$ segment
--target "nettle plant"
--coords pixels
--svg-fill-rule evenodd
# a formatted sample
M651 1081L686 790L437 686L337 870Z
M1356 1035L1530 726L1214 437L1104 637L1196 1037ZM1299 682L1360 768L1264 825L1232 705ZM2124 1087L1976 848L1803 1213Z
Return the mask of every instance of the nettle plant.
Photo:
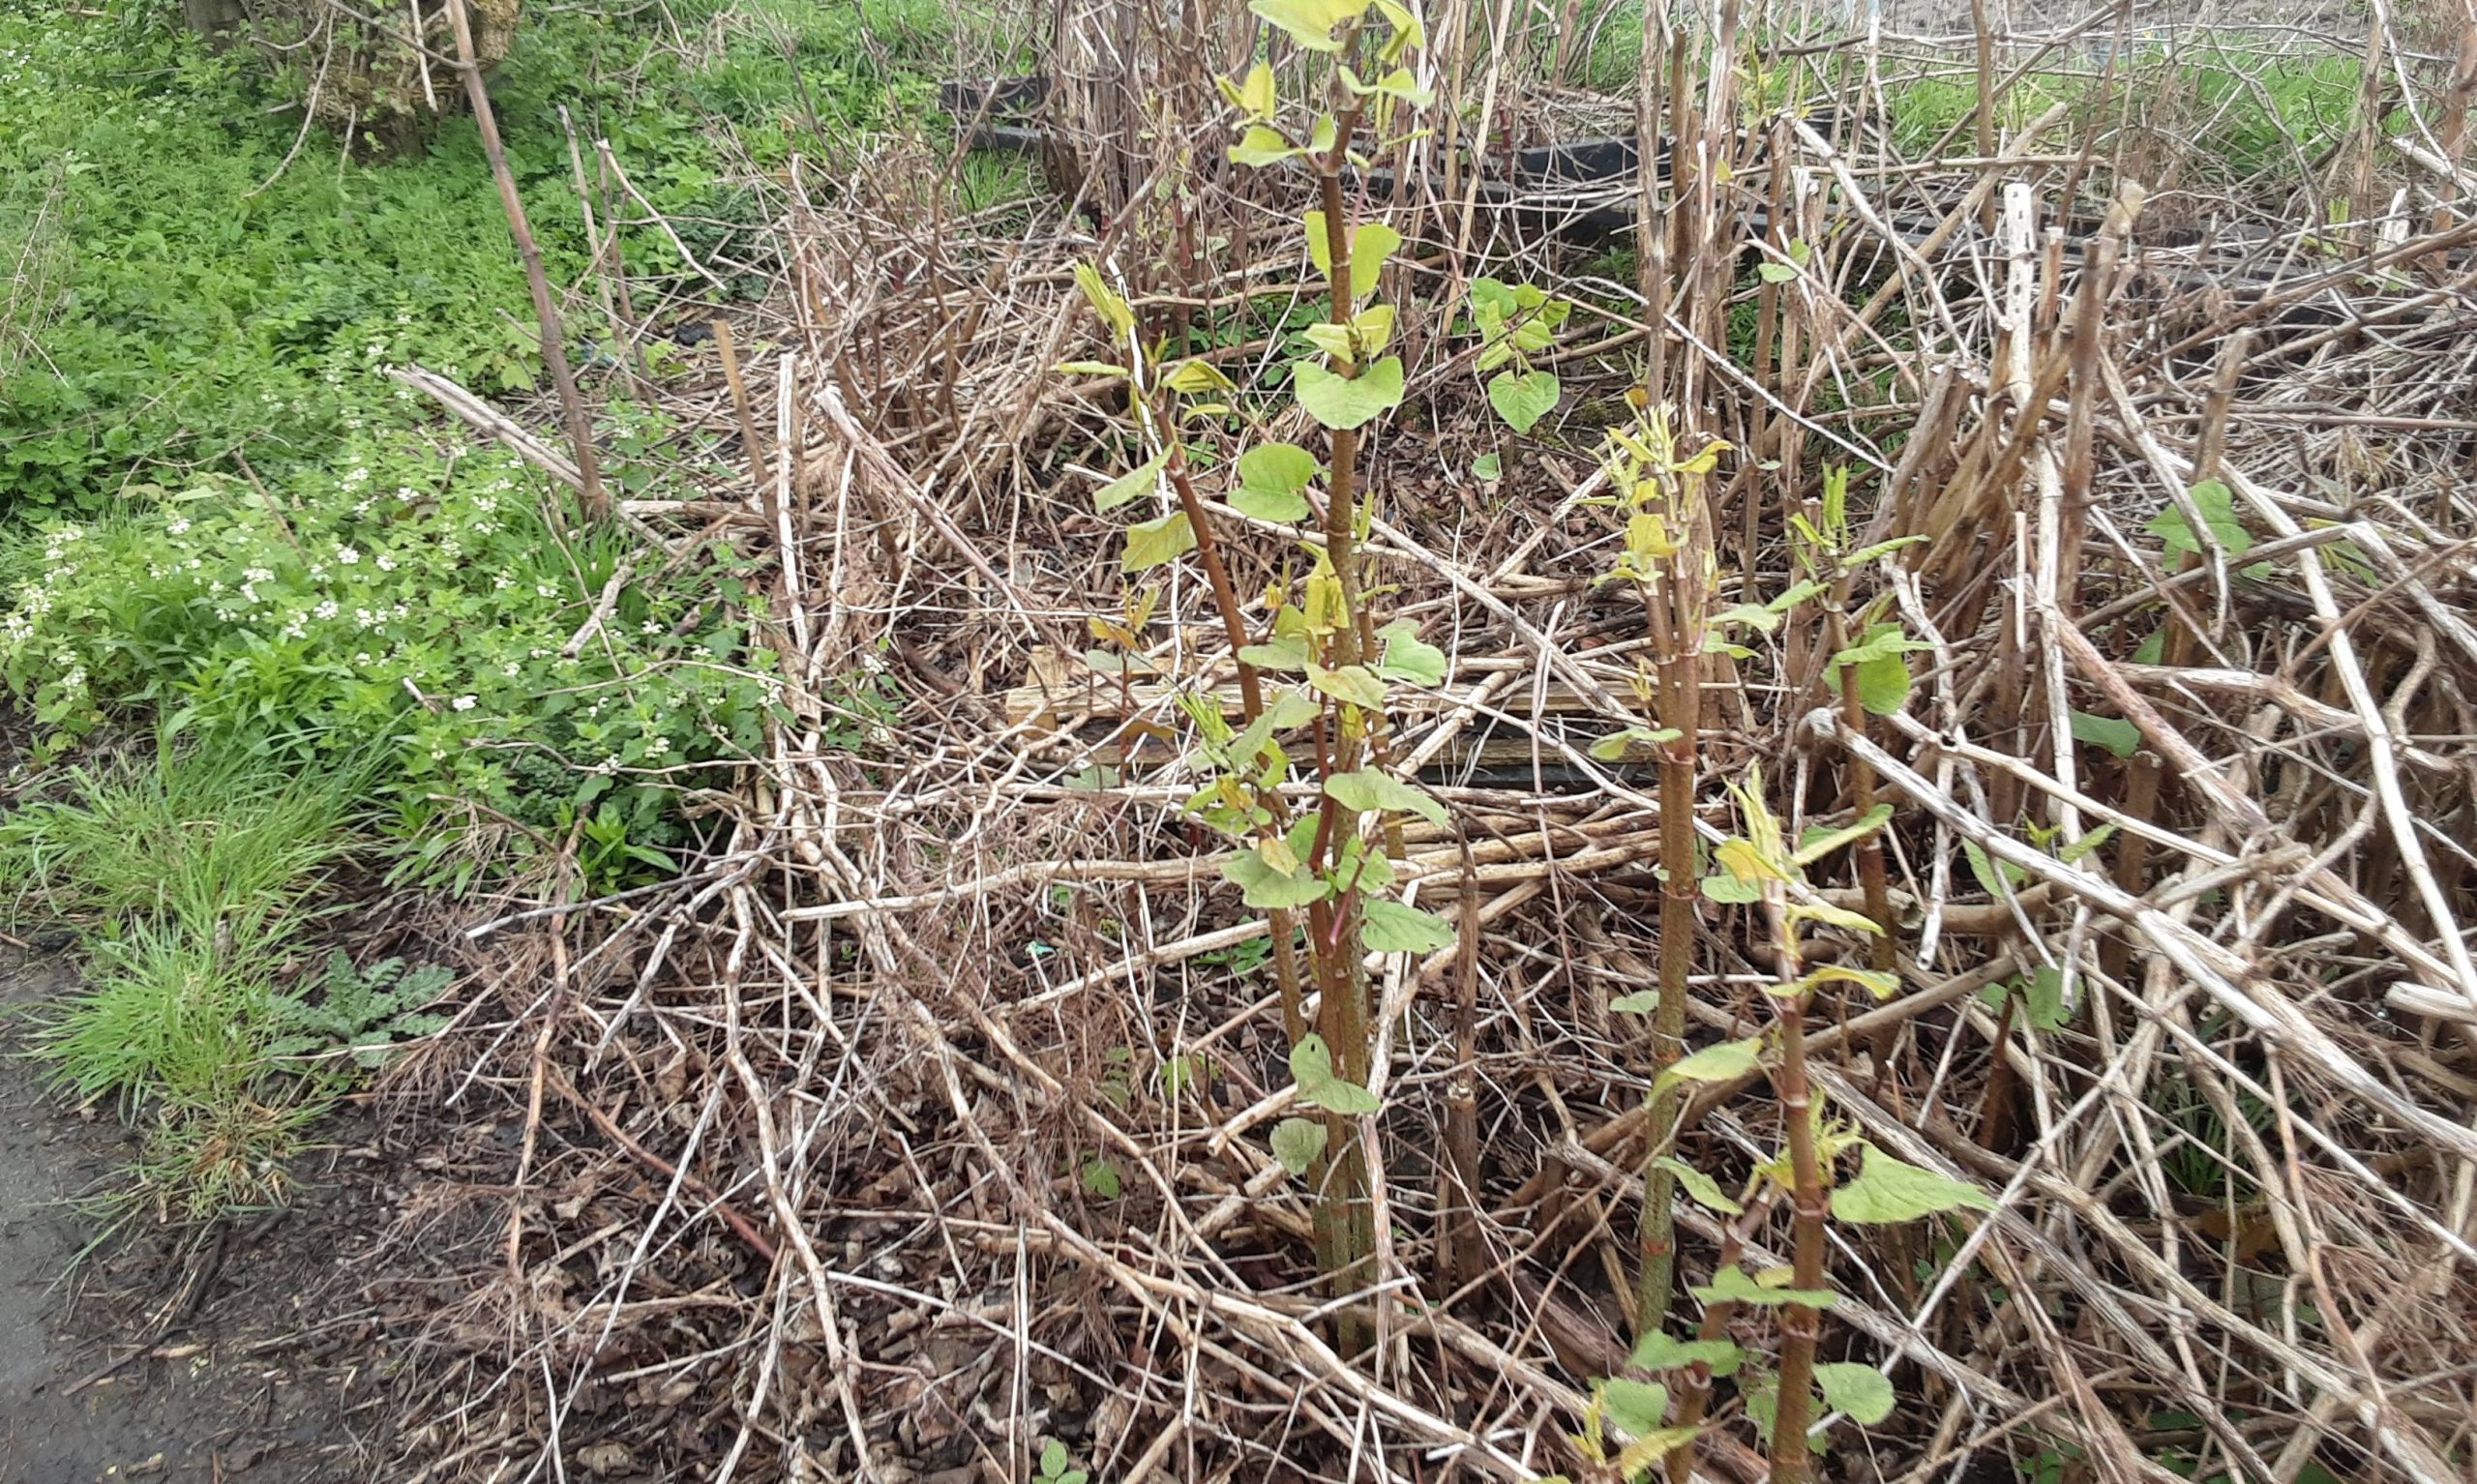
M1343 1291L1375 1246L1359 1119L1374 1113L1367 953L1438 951L1454 941L1449 925L1393 897L1405 816L1444 821L1442 803L1388 769L1392 688L1442 684L1447 658L1407 621L1378 624L1362 548L1373 513L1358 459L1364 430L1403 401L1403 361L1386 353L1395 309L1375 299L1383 268L1403 238L1386 222L1356 220L1341 184L1362 134L1381 148L1425 97L1406 63L1422 39L1416 16L1389 0L1254 0L1252 10L1300 46L1327 106L1285 109L1272 68L1262 62L1221 87L1246 121L1231 159L1250 167L1305 166L1320 201L1300 218L1308 257L1325 282L1326 316L1302 334L1307 353L1287 366L1287 394L1323 432L1324 451L1268 436L1243 402L1262 404L1203 359L1166 365L1132 306L1094 265L1078 266L1078 284L1108 331L1117 359L1061 368L1123 378L1144 461L1094 494L1100 512L1149 501L1157 512L1127 528L1121 568L1132 576L1191 558L1203 570L1238 678L1235 719L1209 673L1190 676L1180 697L1195 738L1186 761L1203 776L1188 811L1238 846L1223 871L1250 907L1269 913L1272 956L1298 1101L1318 1114L1283 1119L1271 1135L1276 1157L1314 1183L1317 1260ZM1304 571L1242 604L1197 480L1199 459L1188 443L1237 419L1259 432L1232 460L1228 506L1251 520L1295 528ZM1138 624L1118 624L1104 637L1128 649ZM1101 668L1120 674L1127 660L1114 656Z
M1874 835L1891 816L1889 807L1876 807L1846 826L1812 828L1793 844L1764 800L1759 773L1732 787L1744 829L1712 851L1716 869L1699 883L1702 896L1716 904L1760 908L1778 975L1766 991L1773 1023L1759 1034L1683 1055L1659 1074L1655 1089L1734 1082L1759 1072L1768 1078L1777 1102L1783 1145L1759 1162L1734 1199L1711 1175L1661 1151L1657 1154L1692 1200L1740 1224L1710 1282L1689 1291L1705 1307L1697 1334L1685 1340L1654 1328L1641 1335L1630 1362L1677 1383L1613 1379L1598 1387L1576 1447L1602 1472L1631 1480L1664 1461L1671 1479L1687 1479L1716 1378L1730 1380L1770 1450L1774 1481L1806 1481L1824 1440L1812 1435L1814 1422L1834 1410L1865 1427L1889 1417L1897 1398L1886 1375L1870 1365L1816 1360L1824 1314L1838 1300L1826 1265L1827 1226L1902 1223L1993 1205L1975 1185L1901 1161L1831 1115L1810 1079L1805 1036L1818 991L1845 982L1886 998L1898 989L1893 973L1833 962L1808 963L1806 932L1814 926L1872 936L1879 930L1865 916L1821 902L1806 884L1806 869ZM1749 1271L1743 1263L1743 1226L1784 1200L1792 1211L1792 1263ZM1769 1313L1777 1347L1771 1364L1730 1337L1742 1317ZM1626 1440L1612 1443L1611 1424Z

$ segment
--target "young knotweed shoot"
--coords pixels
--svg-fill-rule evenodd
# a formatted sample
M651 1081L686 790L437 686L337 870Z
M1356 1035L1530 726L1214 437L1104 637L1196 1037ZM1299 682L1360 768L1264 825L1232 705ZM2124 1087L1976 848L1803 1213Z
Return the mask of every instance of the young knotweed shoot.
M1403 240L1388 223L1353 221L1340 182L1366 160L1353 148L1364 129L1384 144L1402 110L1427 102L1405 60L1422 40L1415 15L1391 0L1253 0L1252 11L1324 64L1329 106L1312 111L1302 132L1287 126L1275 74L1264 63L1220 86L1246 122L1231 159L1248 166L1300 160L1318 185L1319 206L1300 218L1308 256L1327 282L1328 314L1304 336L1310 352L1289 366L1288 392L1325 431L1326 453L1268 439L1238 454L1230 505L1254 520L1310 523L1305 576L1262 596L1270 631L1252 632L1195 482L1183 431L1195 413L1222 414L1245 393L1201 360L1155 371L1131 306L1089 264L1076 277L1124 363L1075 363L1075 371L1124 376L1150 459L1095 496L1103 510L1171 492L1176 506L1128 529L1123 568L1134 574L1193 556L1205 569L1239 678L1243 701L1235 727L1209 687L1180 696L1197 738L1191 761L1203 778L1187 808L1238 846L1222 870L1249 906L1268 913L1298 1102L1323 1116L1284 1119L1271 1136L1276 1159L1314 1181L1318 1262L1342 1291L1375 1247L1360 1119L1376 1113L1365 953L1437 951L1454 940L1445 920L1391 898L1405 815L1443 821L1444 806L1386 769L1390 688L1442 684L1447 657L1404 622L1380 627L1369 605L1360 540L1373 514L1358 469L1360 430L1401 403L1406 378L1400 356L1388 354L1394 311L1374 299L1385 264ZM1295 808L1289 787L1313 782L1312 804ZM1304 964L1292 944L1303 927Z
M1825 469L1821 500L1790 518L1791 549L1805 579L1790 591L1798 605L1818 597L1824 606L1824 684L1839 697L1843 720L1861 738L1871 735L1871 717L1896 714L1906 703L1912 684L1906 654L1931 647L1910 638L1901 622L1891 616L1890 597L1876 599L1853 620L1850 608L1858 576L1878 558L1925 539L1910 536L1859 546L1848 512L1848 469L1837 465ZM1871 837L1859 842L1855 856L1867 916L1882 930L1869 938L1869 963L1877 971L1891 971L1895 962L1888 872L1881 841ZM1849 760L1849 804L1863 817L1876 807L1876 781L1872 767L1860 757ZM1798 665L1793 654L1791 673L1801 688L1812 685L1812 669Z
M1835 963L1806 964L1805 934L1810 924L1868 935L1879 931L1865 916L1822 903L1806 885L1806 868L1874 835L1891 814L1881 806L1844 826L1815 828L1792 844L1764 800L1760 776L1753 774L1734 787L1745 831L1715 849L1716 870L1701 885L1715 903L1761 906L1780 978L1766 989L1775 1023L1766 1034L1701 1050L1669 1065L1658 1083L1735 1081L1761 1066L1775 1087L1785 1147L1755 1167L1755 1183L1788 1200L1793 1219L1792 1265L1749 1274L1733 1260L1720 1265L1711 1283L1692 1291L1707 1304L1777 1310L1780 1346L1776 1371L1739 1381L1750 1416L1767 1434L1775 1481L1803 1481L1810 1476L1809 1424L1820 1405L1870 1426L1892 1410L1890 1384L1870 1367L1816 1362L1822 1314L1837 1300L1825 1264L1826 1223L1889 1224L1992 1204L1975 1186L1898 1160L1828 1115L1808 1075L1806 1025L1816 992L1835 983L1854 984L1882 998L1896 993L1899 981L1890 973ZM1737 1365L1742 1358L1729 1350L1701 1348L1724 1342L1715 1333L1687 1343L1646 1334L1637 1353L1648 1367ZM1857 1173L1836 1178L1840 1156L1859 1156ZM1702 1181L1688 1190L1709 1204L1718 1188ZM1760 1188L1732 1205L1756 1203Z
M1684 1100L1674 1080L1657 1075L1682 1055L1687 994L1697 930L1694 818L1701 682L1716 558L1703 487L1727 446L1714 439L1688 449L1678 438L1670 413L1638 389L1628 395L1632 425L1611 430L1602 462L1615 492L1594 502L1615 507L1624 517L1624 545L1610 572L1599 580L1630 582L1643 606L1655 654L1655 680L1636 687L1650 713L1649 726L1626 728L1594 747L1604 758L1640 743L1657 749L1662 878L1656 997L1652 1006L1655 1092L1651 1113L1647 1194L1639 1237L1637 1329L1646 1335L1663 1328L1675 1288L1674 1173L1656 1158L1674 1142Z
M1558 377L1551 371L1534 367L1529 357L1546 349L1572 308L1569 301L1553 298L1532 283L1507 284L1491 277L1475 278L1468 291L1465 307L1480 341L1475 368L1482 375L1495 371L1484 384L1490 404L1516 434L1526 434L1558 404L1563 391Z

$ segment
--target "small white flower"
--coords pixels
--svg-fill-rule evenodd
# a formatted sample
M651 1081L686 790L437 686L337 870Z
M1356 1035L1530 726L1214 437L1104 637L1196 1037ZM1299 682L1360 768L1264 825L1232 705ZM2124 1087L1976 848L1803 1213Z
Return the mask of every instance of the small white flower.
M392 572L396 570L398 565L391 555L381 551L375 558L375 565L381 572Z
M478 702L478 696L469 694L455 697L451 704L455 710L461 712L473 710Z
M357 564L361 558L360 553L354 549L350 547L342 547L338 552L338 559L346 566Z

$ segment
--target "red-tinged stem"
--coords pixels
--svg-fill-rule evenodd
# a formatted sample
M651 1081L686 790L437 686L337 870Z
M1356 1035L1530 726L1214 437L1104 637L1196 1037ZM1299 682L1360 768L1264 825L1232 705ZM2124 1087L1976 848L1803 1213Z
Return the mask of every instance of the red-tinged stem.
M1700 1360L1687 1367L1681 1382L1675 1427L1694 1427L1705 1417L1713 1395L1713 1367ZM1717 1261L1718 1268L1733 1267L1742 1261L1747 1232L1759 1224L1769 1203L1765 1199L1750 1202L1748 1210L1726 1230ZM1716 1301L1706 1308L1695 1338L1707 1342L1725 1339L1738 1307L1734 1301ZM1690 1484L1696 1451L1695 1440L1690 1438L1664 1460L1671 1484Z
M1356 886L1309 908L1309 948L1321 998L1318 1020L1338 1078L1364 1087L1370 1072L1368 1018L1359 950ZM1367 1163L1356 1118L1327 1114L1328 1149L1313 1172L1319 1182L1313 1219L1319 1262L1340 1294L1354 1281L1353 1272L1375 1249ZM1356 546L1358 432L1334 429L1329 435L1327 500L1323 525L1327 555L1340 589L1344 617L1327 638L1323 663L1334 668L1358 663L1373 647L1373 624L1364 609ZM1353 320L1351 225L1339 179L1358 116L1355 110L1340 114L1333 149L1316 161L1328 260L1329 318L1344 326ZM1341 727L1338 704L1328 698L1315 727L1319 779L1327 780L1358 766L1358 742ZM1317 829L1308 863L1319 875L1332 876L1349 820L1330 794L1320 797ZM1358 1350L1369 1335L1353 1309L1339 1320L1337 1335L1345 1353ZM1335 374L1356 377L1358 368L1348 357L1336 357Z
M1793 1288L1819 1291L1825 1286L1826 1192L1816 1143L1805 1042L1806 993L1772 995L1781 1033L1781 1056L1773 1076L1791 1158L1793 1217ZM1811 1381L1820 1329L1820 1310L1791 1303L1781 1309L1782 1345L1772 1447L1772 1484L1805 1484L1812 1463L1806 1437L1809 1421ZM1804 976L1797 933L1786 912L1782 894L1776 886L1768 900L1784 986Z
M1167 448L1166 473L1194 532L1197 558L1204 567L1237 668L1245 720L1252 723L1264 710L1261 681L1257 669L1238 655L1250 643L1243 609L1202 500L1194 487L1182 444L1174 426L1164 421L1164 442Z
M1662 1331L1673 1301L1677 1257L1674 1228L1675 1173L1656 1161L1671 1147L1684 1105L1682 1085L1657 1076L1683 1054L1688 990L1698 919L1693 823L1700 683L1695 656L1680 652L1693 614L1671 612L1671 603L1687 608L1686 589L1673 571L1663 592L1645 591L1645 607L1658 659L1656 726L1675 728L1680 735L1660 745L1658 768L1661 881L1657 994L1653 1021L1654 1093L1647 1125L1646 1192L1639 1232L1640 1257L1636 1331L1639 1336Z

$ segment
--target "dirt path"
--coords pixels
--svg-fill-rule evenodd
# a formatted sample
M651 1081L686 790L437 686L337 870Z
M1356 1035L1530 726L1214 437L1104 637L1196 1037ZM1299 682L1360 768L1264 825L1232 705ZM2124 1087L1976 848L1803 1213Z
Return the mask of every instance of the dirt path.
M284 1219L299 1229L266 1241L265 1218L240 1217L220 1241L139 1236L88 1265L74 1303L66 1278L94 1225L68 1203L112 1178L120 1131L107 1120L84 1124L43 1089L41 1068L22 1056L26 1010L74 985L74 971L59 959L0 958L0 1480L8 1484L80 1484L132 1478L284 1484L373 1478L375 1465L352 1428L351 1373L340 1384L331 1367L300 1368L285 1338L310 1322L301 1312L342 1264L316 1220ZM203 1286L185 1316L166 1325L161 1316L192 1286ZM146 1356L113 1368L142 1337L151 1340Z

